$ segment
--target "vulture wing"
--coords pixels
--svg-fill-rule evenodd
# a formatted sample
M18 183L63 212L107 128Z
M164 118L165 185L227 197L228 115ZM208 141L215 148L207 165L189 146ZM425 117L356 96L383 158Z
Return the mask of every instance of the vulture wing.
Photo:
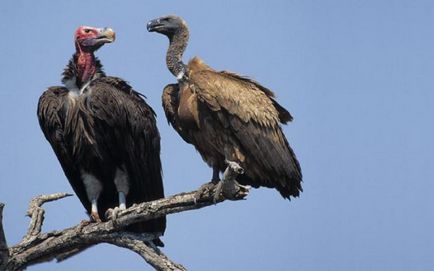
M147 201L159 198L164 197L161 176L161 164L159 156L160 146L160 137L157 129L154 111L147 104L140 94L132 89L126 82L119 78L113 77L103 77L93 81L89 87L92 92L89 96L88 107L94 118L97 133L96 137L98 142L103 142L111 149L114 154L124 162L134 188L129 191L138 195L132 197L138 200L142 199Z
M184 130L181 124L178 116L179 98L179 84L169 84L164 88L162 98L163 109L164 109L167 120L184 140L184 141L188 143L193 144L193 137L189 136L187 131Z
M210 69L205 69L189 74L193 90L197 95L199 100L206 104L215 116L214 121L219 121L226 130L222 132L232 139L237 141L250 162L246 169L248 178L241 177L240 182L252 185L256 187L261 186L276 188L287 199L290 195L298 196L301 189L301 170L299 164L282 131L279 122L286 123L292 119L290 113L277 103L273 98L273 93L253 80L227 72L217 72Z
M64 129L66 115L68 108L68 89L61 87L51 87L43 93L39 99L37 113L40 126L46 138L51 145L61 165L64 172L77 196L85 207L89 208L90 204L78 169L75 165L72 152L72 146L68 146L66 142Z
M127 205L129 206L133 203L155 200L164 197L164 193L161 172L160 149L160 136L156 126L155 113L138 92L134 91L125 81L116 77L103 77L93 81L89 86L90 93L88 97L87 107L94 120L96 141L106 146L112 158L125 167L130 183L129 193L127 197ZM158 229L164 232L165 224L165 217L143 223L142 231L154 231Z

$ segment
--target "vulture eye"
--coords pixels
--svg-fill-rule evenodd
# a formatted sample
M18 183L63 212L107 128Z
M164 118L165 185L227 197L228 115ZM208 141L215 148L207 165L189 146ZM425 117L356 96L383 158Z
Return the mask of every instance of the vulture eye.
M86 33L90 33L92 31L89 29L84 29L85 34Z

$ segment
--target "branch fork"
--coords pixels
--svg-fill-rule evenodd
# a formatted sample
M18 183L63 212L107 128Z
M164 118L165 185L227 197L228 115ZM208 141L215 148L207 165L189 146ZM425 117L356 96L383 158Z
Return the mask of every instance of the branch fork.
M3 230L2 215L4 204L0 203L0 271L22 270L36 263L45 262L55 259L59 262L69 258L96 244L103 243L108 243L134 251L157 270L187 270L183 266L172 261L151 242L157 235L143 233L139 234L121 230L131 224L156 218L166 215L197 209L216 204L225 200L222 196L215 199L216 189L215 186L206 193L202 193L198 190L186 193L181 193L165 198L153 201L136 204L127 209L117 211L114 217L105 222L95 223L80 223L73 227L64 229L60 231L42 232L45 210L41 207L44 203L61 199L72 195L65 193L59 193L48 195L41 195L32 199L26 214L31 218L27 232L19 244L8 248ZM247 194L242 192L242 187L235 188L235 195L231 200L242 200Z

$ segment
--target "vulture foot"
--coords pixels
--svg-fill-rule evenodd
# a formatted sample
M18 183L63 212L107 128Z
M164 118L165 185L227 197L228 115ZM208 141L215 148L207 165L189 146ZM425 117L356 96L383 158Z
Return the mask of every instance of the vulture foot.
M201 197L206 196L211 197L216 186L217 182L219 182L219 180L211 180L213 181L204 184L197 190L194 196L194 203L197 204L197 203Z
M92 222L93 221L86 220L82 220L78 226L77 230L79 231L77 232L82 232L84 227L85 227L91 224Z
M94 222L102 222L101 218L99 216L98 212L91 212L90 217L91 217L91 221Z
M149 243L152 243L155 247L155 249L153 249L159 253L161 251L157 248L160 247L164 247L165 245L160 238L154 238L156 239L152 240L153 241Z
M215 204L219 199L221 195L224 198L232 200L241 199L247 196L251 187L249 186L245 186L241 185L236 181L236 177L240 174L244 174L244 170L238 163L231 161L226 160L228 166L223 174L223 180L217 184L216 190L213 199Z
M117 227L118 226L116 220L117 222L118 213L124 209L117 207L113 208L114 209L110 208L106 210L105 215L108 220L112 220L113 224L113 225L116 229Z
M217 184L215 193L213 199L214 203L217 203L222 196L224 199L235 200L242 199L246 197L249 193L251 186L245 186L240 184L235 180L223 180Z

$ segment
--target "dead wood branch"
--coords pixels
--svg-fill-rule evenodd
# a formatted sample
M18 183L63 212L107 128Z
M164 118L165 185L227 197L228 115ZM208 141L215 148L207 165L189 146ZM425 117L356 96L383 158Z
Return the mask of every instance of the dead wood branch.
M44 220L44 211L41 206L46 202L63 198L70 195L65 193L38 196L32 200L29 206L28 214L31 218L29 228L27 233L19 244L8 248L5 239L2 235L1 212L4 206L0 204L0 261L0 268L3 262L3 270L22 270L31 265L56 259L61 261L79 253L93 245L101 243L108 243L134 251L157 270L187 270L181 265L173 262L150 242L157 237L151 234L135 234L121 230L126 226L137 222L144 221L175 213L198 209L224 201L223 197L217 197L216 203L214 198L215 186L211 185L189 193L182 193L166 198L134 205L125 210L117 212L115 217L106 222L85 224L81 223L73 227L51 232L43 233L42 228ZM246 193L238 193L230 200L240 200L246 197Z
M8 261L9 256L9 252L4 233L3 226L3 220L2 222L3 216L3 212L4 204L2 203L0 203L0 270L6 269L5 268L5 267Z

